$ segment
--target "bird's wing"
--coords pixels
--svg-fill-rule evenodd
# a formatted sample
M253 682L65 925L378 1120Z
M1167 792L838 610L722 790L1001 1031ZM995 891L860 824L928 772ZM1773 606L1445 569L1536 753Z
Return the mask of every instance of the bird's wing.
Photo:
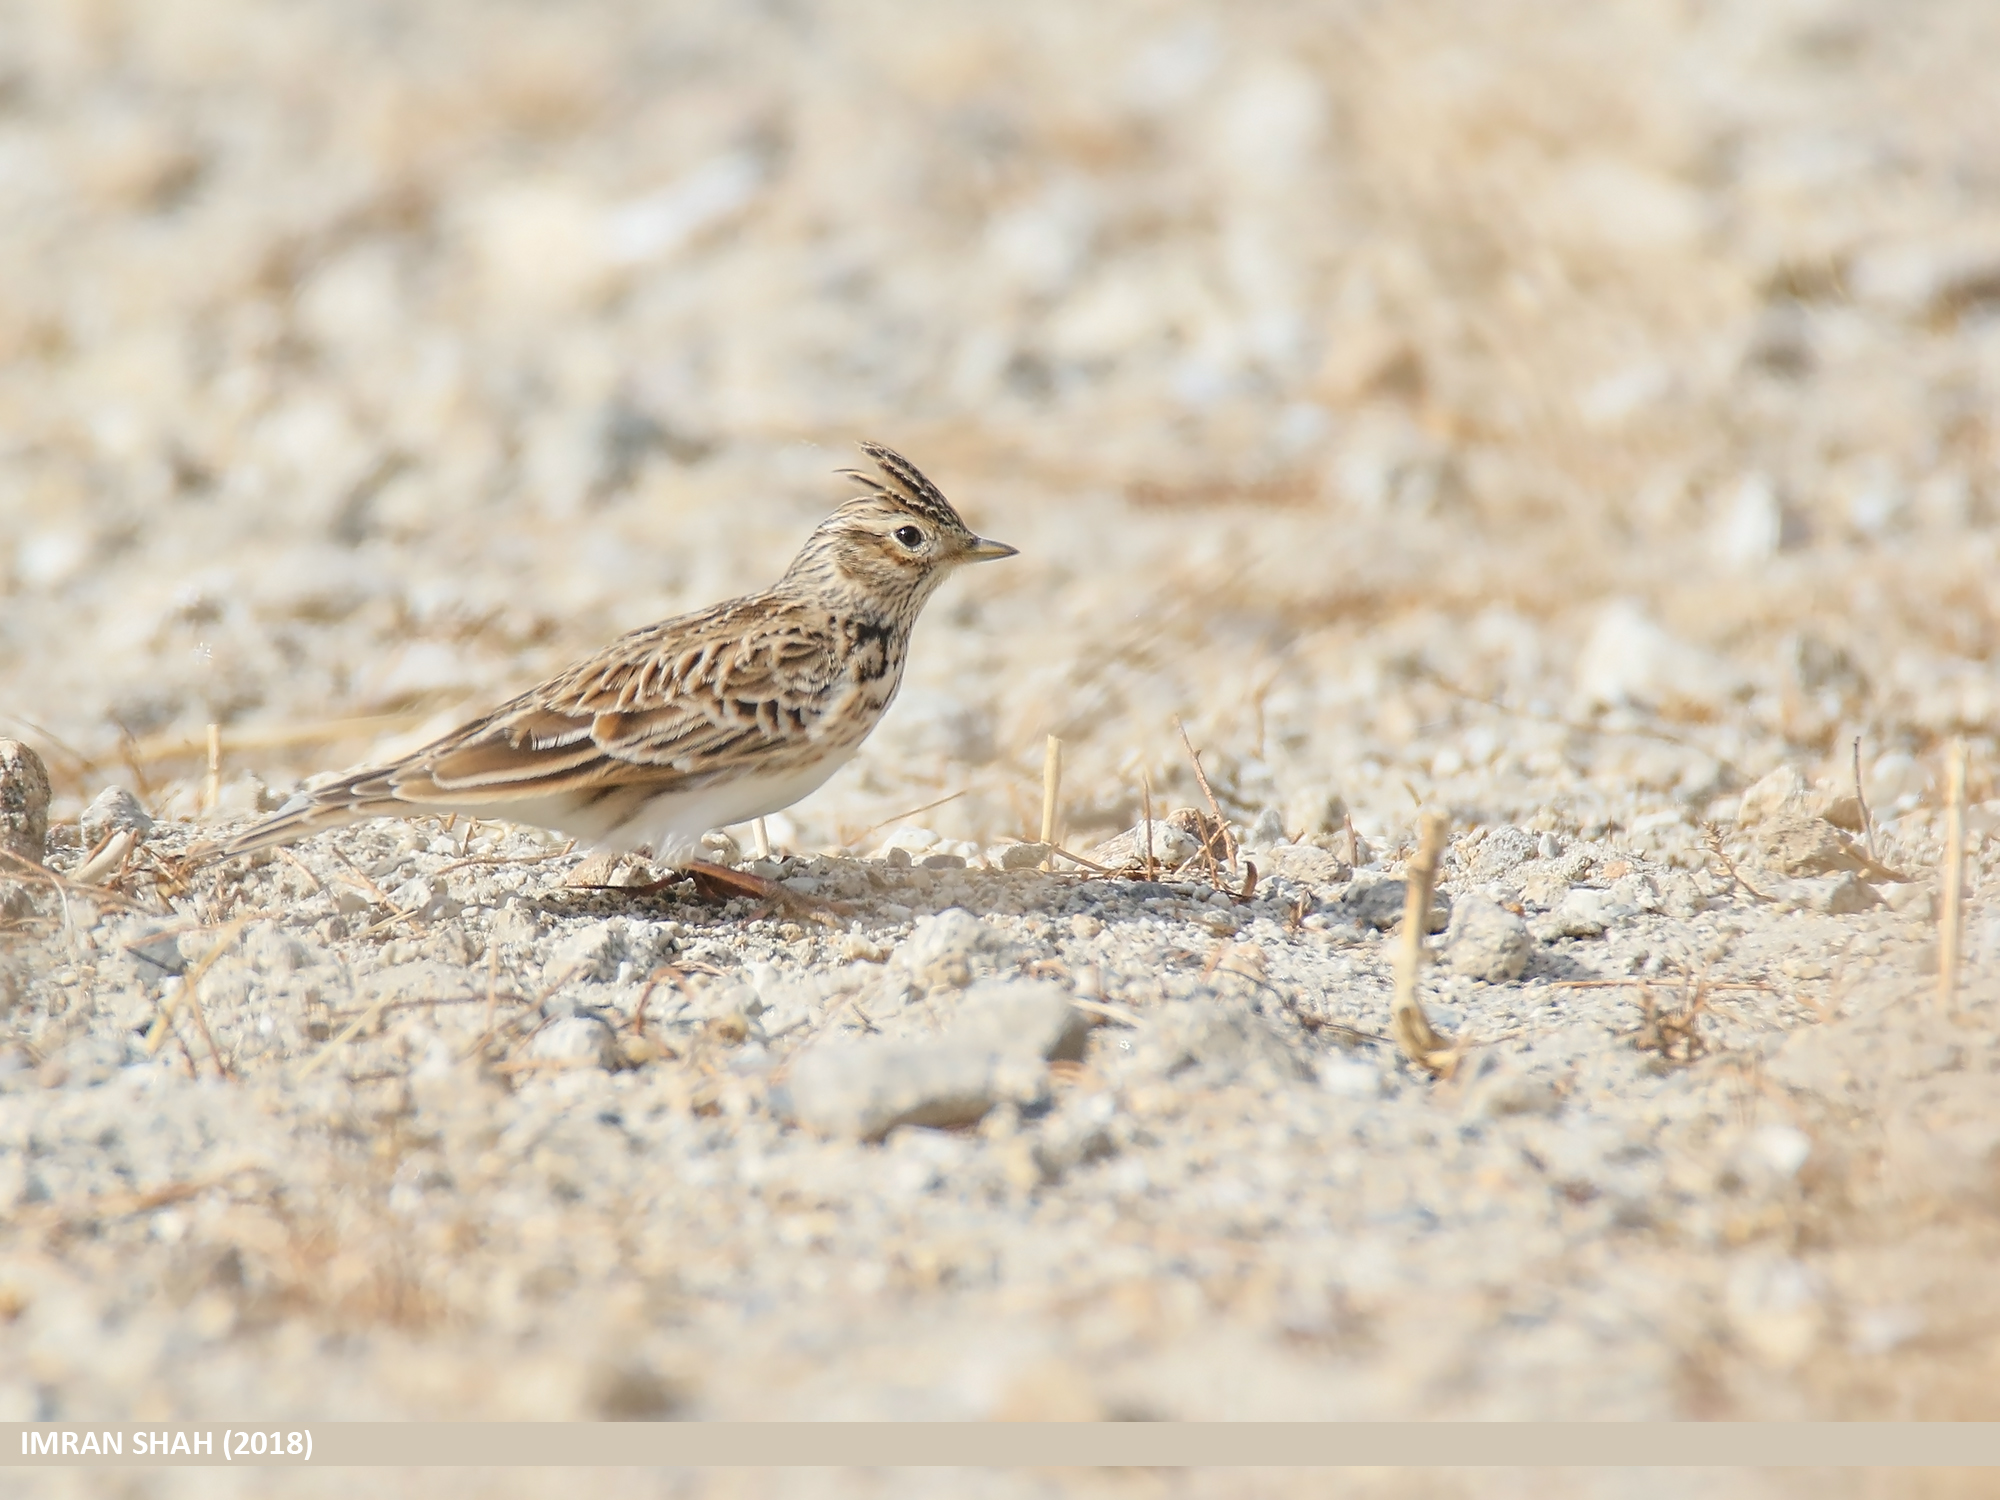
M340 782L342 800L481 804L642 784L660 792L689 790L748 765L775 773L826 754L846 717L841 711L849 692L830 622L811 611L763 597L655 625L629 635L601 654L397 763Z

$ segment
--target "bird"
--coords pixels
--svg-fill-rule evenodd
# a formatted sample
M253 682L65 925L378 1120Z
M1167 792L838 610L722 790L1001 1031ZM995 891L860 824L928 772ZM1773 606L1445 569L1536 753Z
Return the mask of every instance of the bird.
M817 525L780 579L767 589L635 629L591 657L392 763L359 769L297 793L267 818L210 848L214 859L249 854L371 818L458 815L548 828L599 853L646 852L657 864L703 876L726 892L767 895L767 885L699 858L704 834L787 808L821 786L856 753L898 694L915 620L940 585L961 566L1018 555L1016 548L974 534L936 485L904 456L879 443L863 442L872 470L839 470L862 489Z

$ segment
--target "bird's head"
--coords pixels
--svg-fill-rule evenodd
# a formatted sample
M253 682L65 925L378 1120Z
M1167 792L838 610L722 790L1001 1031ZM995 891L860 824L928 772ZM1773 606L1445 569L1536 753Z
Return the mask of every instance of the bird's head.
M885 446L865 442L861 446L875 465L875 472L841 471L861 484L864 492L842 505L812 533L786 578L856 593L893 608L921 606L947 574L962 564L1015 556L1016 548L975 535L937 488L909 461Z

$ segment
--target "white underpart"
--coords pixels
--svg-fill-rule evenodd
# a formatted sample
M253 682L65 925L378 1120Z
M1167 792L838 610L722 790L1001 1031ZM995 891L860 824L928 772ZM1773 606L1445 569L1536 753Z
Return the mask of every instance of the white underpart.
M407 815L455 813L487 821L523 824L562 833L596 852L625 853L646 846L658 862L676 866L701 855L701 837L709 831L748 821L787 808L821 786L853 756L858 746L836 753L786 776L737 776L694 791L660 794L641 804L621 821L612 821L630 806L621 799L592 804L576 794L500 801L482 805L410 805Z
M858 745L784 776L738 777L693 793L663 794L645 803L632 818L593 841L599 847L623 852L647 845L658 862L675 866L701 854L700 838L707 832L768 815L793 805L820 787L853 756Z

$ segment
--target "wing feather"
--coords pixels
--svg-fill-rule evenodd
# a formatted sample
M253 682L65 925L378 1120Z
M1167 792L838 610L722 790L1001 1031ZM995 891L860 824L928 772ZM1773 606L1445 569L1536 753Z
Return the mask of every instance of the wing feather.
M662 793L697 787L751 759L774 772L824 753L826 731L847 697L833 625L823 612L766 595L634 631L601 657L531 690L498 710L392 766L341 784L347 795L430 803L491 802L642 783Z

